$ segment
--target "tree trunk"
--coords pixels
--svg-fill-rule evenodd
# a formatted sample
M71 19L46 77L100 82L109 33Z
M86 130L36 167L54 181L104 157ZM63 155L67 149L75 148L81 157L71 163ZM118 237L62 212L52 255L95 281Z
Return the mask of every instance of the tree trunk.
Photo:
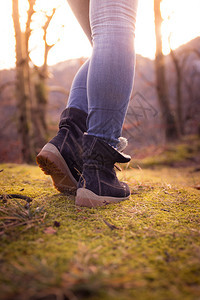
M28 0L29 4L29 8L27 15L26 29L24 33L21 31L19 19L18 0L12 0L13 10L13 20L15 29L16 41L16 67L17 81L16 90L18 102L19 120L19 130L22 141L22 151L24 162L31 162L35 155L47 141L48 135L48 129L46 120L46 116L48 100L48 91L47 84L48 72L47 59L49 51L55 44L51 45L47 45L47 30L52 19L56 11L54 7L51 15L45 14L46 22L42 28L44 33L43 39L45 44L44 63L42 67L37 67L33 64L35 68L30 68L31 57L30 59L29 42L32 29L31 30L32 17L35 12L34 7L37 0Z
M35 84L36 103L35 108L35 127L37 130L38 136L36 141L36 145L37 151L40 150L47 141L48 137L48 128L46 120L47 107L48 101L48 93L47 89L46 78L44 78L40 72L40 68L38 68L37 73L35 76L37 77Z
M19 19L18 0L12 0L12 13L15 33L16 47L16 89L17 103L18 109L19 133L21 138L22 150L22 155L23 161L28 163L32 162L32 153L30 144L29 117L27 106L28 100L28 88L25 83L24 65L25 63L23 55L22 40L22 34Z
M184 135L184 125L183 121L182 104L182 100L181 87L182 77L181 68L179 64L179 62L173 50L171 48L170 54L175 67L176 75L177 79L176 84L176 108L177 122L179 133L180 135Z
M160 6L161 0L154 0L154 5L155 25L156 47L155 65L156 79L156 85L159 103L162 115L162 119L164 124L165 130L165 136L167 141L169 141L174 140L178 138L178 132L176 126L175 118L171 112L170 107L168 96L168 89L165 74L165 67L164 56L162 52L162 38L161 31L162 19L161 15Z
M35 68L30 67L29 45L29 41L31 34L31 27L32 17L35 12L34 7L36 0L29 0L29 7L27 20L26 24L25 39L24 43L25 47L25 52L26 62L25 66L27 83L29 90L29 94L31 117L31 136L34 150L34 154L37 154L47 141L47 128L45 120L46 120L46 106L44 109L42 104L41 106L39 102L43 100L40 94L40 80L38 74L39 68L35 66Z

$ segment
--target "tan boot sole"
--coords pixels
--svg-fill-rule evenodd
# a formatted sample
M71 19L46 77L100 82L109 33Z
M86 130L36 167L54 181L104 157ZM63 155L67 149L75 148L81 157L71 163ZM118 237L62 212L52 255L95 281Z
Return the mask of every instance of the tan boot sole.
M116 203L120 202L129 198L129 196L127 197L119 198L115 197L99 196L94 193L91 191L85 188L79 188L77 191L76 199L75 200L75 204L79 206L83 206L91 208L93 207L104 206L108 204Z
M40 152L37 156L36 161L39 166L46 175L50 175L52 178L53 183L55 187L58 191L63 192L75 193L75 192L77 188L77 182L73 176L64 159L58 150L53 144L49 143L47 143Z

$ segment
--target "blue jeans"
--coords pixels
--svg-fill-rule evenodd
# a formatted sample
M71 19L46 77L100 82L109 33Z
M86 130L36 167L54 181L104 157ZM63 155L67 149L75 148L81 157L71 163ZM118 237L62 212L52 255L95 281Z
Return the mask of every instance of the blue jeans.
M91 58L87 60L77 73L73 81L67 107L74 107L82 110L88 113L87 125L87 129L88 134L102 138L115 148L121 135L122 128L128 105L133 85L134 76L135 58L134 44L135 28L137 5L137 0L90 0L90 23L92 35L93 46L93 50Z

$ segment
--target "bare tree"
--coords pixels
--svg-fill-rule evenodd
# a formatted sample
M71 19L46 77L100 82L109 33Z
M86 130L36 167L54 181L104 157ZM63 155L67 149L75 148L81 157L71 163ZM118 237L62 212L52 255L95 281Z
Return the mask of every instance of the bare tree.
M35 152L38 152L40 148L44 145L47 140L48 136L48 128L46 118L47 107L48 101L48 88L47 84L48 74L48 69L47 60L49 52L56 43L49 45L47 42L47 31L49 27L51 21L56 11L56 8L53 8L52 13L48 15L44 12L46 19L45 23L42 28L43 30L44 54L44 61L41 67L36 66L31 60L28 50L27 53L29 62L31 61L33 68L29 68L31 75L30 79L31 83L31 88L30 92L32 95L32 114L33 132L33 136ZM26 32L30 32L30 27L31 23L26 23L30 25L26 27ZM30 10L29 8L30 16L33 11L30 4ZM32 0L32 3L36 1Z
M19 19L18 0L12 0L13 8L13 20L15 29L16 45L16 75L17 79L16 90L18 102L19 118L19 132L22 138L22 155L25 162L31 162L34 158L35 153L44 145L48 137L48 129L46 119L46 115L48 99L48 88L47 86L48 70L47 60L49 51L56 43L49 45L47 42L47 31L57 8L52 8L52 12L49 16L44 12L46 19L45 23L43 26L43 39L45 47L44 56L44 62L41 67L37 67L32 61L30 57L29 41L31 36L32 31L31 27L32 23L32 18L35 13L34 7L36 3L36 0L28 0L29 4L29 8L27 12L27 19L25 28L25 32L22 32Z
M190 48L184 53L185 55L184 63L182 67L182 72L186 74L187 75L183 77L184 95L184 100L189 98L189 102L186 108L184 123L187 128L187 123L193 124L190 127L196 128L197 130L198 135L200 136L200 132L199 111L198 107L199 109L200 94L199 90L200 70L195 63L195 61L197 62L196 63L200 64L200 51L196 48ZM191 60L190 56L193 55L194 60L191 64ZM196 56L197 60L195 60Z
M173 63L174 65L176 76L176 115L178 130L180 135L183 135L184 133L183 110L182 103L182 92L181 88L182 84L182 65L178 57L175 52L172 48L171 46L170 35L169 37L170 55Z
M19 15L18 0L12 0L12 13L15 33L16 47L16 92L18 111L18 120L19 132L21 139L22 151L22 155L23 161L28 163L32 161L32 152L30 140L30 117L28 105L29 101L29 95L28 86L26 85L26 81L25 77L26 77L24 69L25 62L25 58L23 54L23 37L20 25L19 19Z
M54 7L50 15L46 15L46 21L43 27L43 31L44 51L44 61L42 66L40 67L34 66L34 68L36 72L35 91L36 97L36 108L35 106L37 117L37 131L39 130L40 133L41 143L36 146L42 147L48 136L48 128L46 118L47 107L48 101L48 89L47 85L48 73L48 68L47 61L49 52L58 41L59 39L54 43L50 45L48 44L47 39L47 31L51 22L52 19L56 11L56 7L55 9Z
M155 25L156 47L155 65L156 79L156 83L157 93L163 121L165 129L165 134L167 142L168 141L173 140L178 138L178 132L174 116L171 111L170 106L168 95L168 90L166 78L165 73L165 65L164 56L162 50L162 37L161 32L162 18L160 8L161 0L154 0L154 7Z

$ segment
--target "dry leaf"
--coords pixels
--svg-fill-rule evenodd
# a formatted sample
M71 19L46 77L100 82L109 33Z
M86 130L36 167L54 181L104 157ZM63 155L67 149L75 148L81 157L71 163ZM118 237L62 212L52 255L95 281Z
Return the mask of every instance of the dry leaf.
M57 230L50 226L51 227L47 227L44 231L45 234L56 234Z

